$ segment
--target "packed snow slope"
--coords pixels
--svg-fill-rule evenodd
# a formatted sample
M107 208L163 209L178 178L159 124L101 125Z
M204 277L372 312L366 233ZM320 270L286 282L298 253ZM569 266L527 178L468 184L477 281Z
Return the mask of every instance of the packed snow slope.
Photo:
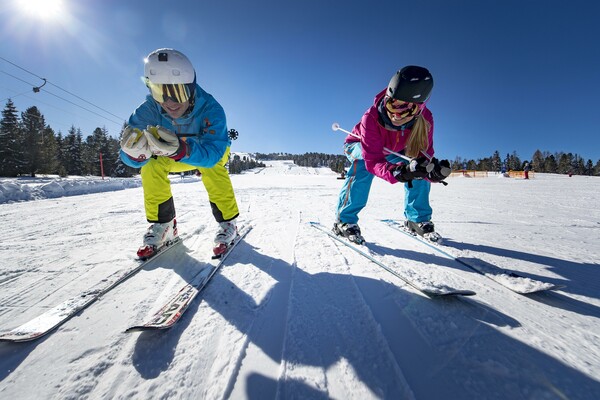
M403 217L403 187L375 179L368 206L361 214L360 226L368 243L393 268L414 268L430 278L478 293L468 298L427 298L381 268L308 225L309 220L332 225L341 181L328 169L301 168L289 162L268 162L268 167L232 177L241 213L239 221L254 227L172 330L124 334L129 326L145 321L208 260L215 227L204 187L198 178L172 179L182 245L161 257L42 339L25 343L0 343L0 398L5 399L425 399L600 399L600 178L536 174L532 180L505 178L450 178L448 186L433 185L431 198L437 230L446 238L444 245L467 261L511 269L531 278L566 286L562 290L522 296L384 225L380 219ZM136 264L135 253L146 227L139 179L122 184L95 182L87 193L81 180L50 182L54 195L29 187L33 182L1 180L4 196L18 199L25 190L36 194L31 201L4 201L0 206L0 331L10 330L97 283L117 269ZM72 188L61 196L59 186Z

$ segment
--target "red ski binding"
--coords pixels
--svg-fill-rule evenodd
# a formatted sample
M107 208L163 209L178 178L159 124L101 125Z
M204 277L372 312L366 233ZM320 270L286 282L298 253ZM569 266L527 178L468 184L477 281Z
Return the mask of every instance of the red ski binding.
M156 253L156 247L152 245L147 245L140 247L137 252L137 255L139 259L143 261L148 259L155 255Z
M228 251L229 247L227 244L223 243L219 243L214 245L216 246L212 249L214 254L212 258L217 259L221 257Z

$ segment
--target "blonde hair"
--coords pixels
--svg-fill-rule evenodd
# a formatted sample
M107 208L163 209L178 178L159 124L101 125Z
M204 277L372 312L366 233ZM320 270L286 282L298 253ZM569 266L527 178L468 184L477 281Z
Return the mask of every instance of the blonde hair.
M408 140L405 150L405 154L409 157L413 158L418 156L420 152L425 152L429 147L429 141L428 136L431 126L429 122L421 114L416 117L417 118L411 130L411 134Z

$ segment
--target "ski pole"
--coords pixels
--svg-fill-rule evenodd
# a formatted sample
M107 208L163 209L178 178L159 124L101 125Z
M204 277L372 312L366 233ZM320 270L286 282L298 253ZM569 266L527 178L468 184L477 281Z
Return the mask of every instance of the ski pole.
M409 162L409 166L412 163L413 159L402 154L393 151L385 147L383 149L390 154L396 155L397 156ZM356 138L360 139L360 137L359 136L340 127L338 123L333 123L332 126L332 130L337 131L341 131L350 135ZM431 172L434 168L435 167L433 163L430 162L425 166L427 173ZM430 161L429 157L425 157ZM445 182L442 183L446 184Z
M332 124L332 130L337 131L341 131L350 135L358 139L360 139L361 138L357 135L340 127L340 126L337 122ZM393 151L385 147L383 149L390 154L392 154L410 162L412 159L402 154Z

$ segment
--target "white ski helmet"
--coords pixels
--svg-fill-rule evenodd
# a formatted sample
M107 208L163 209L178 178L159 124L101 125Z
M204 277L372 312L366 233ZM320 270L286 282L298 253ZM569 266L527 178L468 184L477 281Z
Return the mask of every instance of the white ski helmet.
M168 48L164 48L155 50L148 55L145 60L144 73L145 78L151 83L156 84L186 84L195 83L195 71L189 59L182 53L176 50Z

